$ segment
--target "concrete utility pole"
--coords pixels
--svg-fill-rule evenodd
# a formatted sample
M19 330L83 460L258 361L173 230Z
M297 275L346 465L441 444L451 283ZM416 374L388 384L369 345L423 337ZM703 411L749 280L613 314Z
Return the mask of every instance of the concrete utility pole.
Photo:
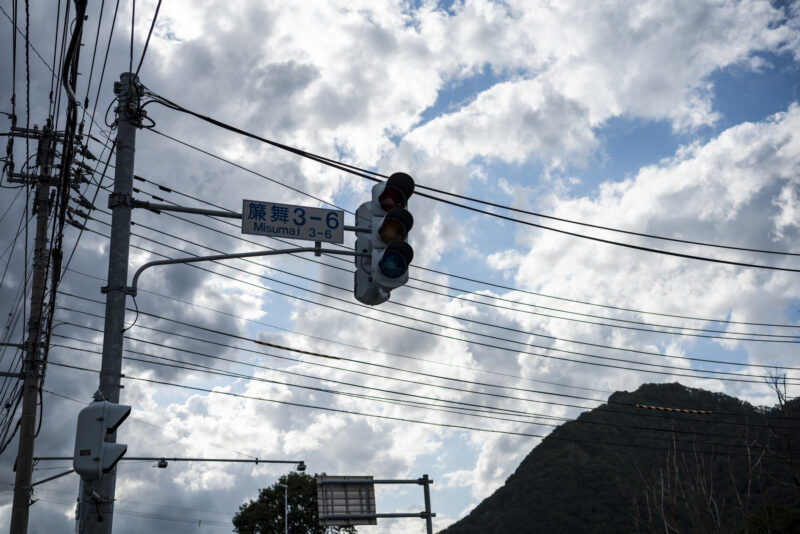
M119 403L126 297L128 293L127 285L136 131L141 125L140 95L142 90L137 77L134 73L122 73L114 88L119 100L117 110L116 167L114 189L109 198L109 207L112 211L111 235L109 250L108 285L101 290L106 294L106 307L102 361L99 385L99 390L105 400L114 403ZM94 484L82 483L78 519L78 532L89 534L110 534L112 530L116 472L116 467ZM106 442L116 442L116 434L107 435Z
M37 156L37 166L40 171L39 176L33 175L36 186L35 206L37 221L35 238L30 313L27 330L23 368L24 381L14 493L10 530L11 534L26 534L28 525L34 450L34 437L36 429L37 394L40 386L41 368L42 311L45 294L48 265L47 232L49 213L50 169L53 153L53 143L54 137L49 121L39 137Z

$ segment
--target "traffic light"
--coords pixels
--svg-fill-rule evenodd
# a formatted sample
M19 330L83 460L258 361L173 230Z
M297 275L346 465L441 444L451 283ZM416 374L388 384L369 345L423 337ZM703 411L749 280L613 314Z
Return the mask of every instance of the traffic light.
M406 173L393 173L386 182L377 184L372 189L372 200L364 203L356 210L356 227L369 228L369 232L359 232L355 246L355 251L369 256L355 258L356 269L354 285L355 298L365 304L374 305L382 303L389 299L391 290L405 284L408 280L408 269L413 257L413 248L406 242L408 234L413 225L413 217L407 209L408 201L414 190L414 179Z
M92 481L100 479L104 473L110 472L127 451L127 444L109 443L105 441L106 436L115 432L119 426L128 416L131 410L131 406L116 404L106 401L96 401L79 412L73 460L73 466L76 472L86 481Z

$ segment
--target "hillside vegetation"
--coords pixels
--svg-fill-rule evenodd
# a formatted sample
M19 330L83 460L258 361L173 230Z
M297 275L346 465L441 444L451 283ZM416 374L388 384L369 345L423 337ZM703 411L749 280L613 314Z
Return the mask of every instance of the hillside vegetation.
M605 404L558 428L529 453L505 484L461 520L441 532L447 534L674 532L689 533L800 533L800 399L781 403L773 408L759 408L727 395L672 384L645 384L634 392L615 392ZM713 412L709 414L676 413L638 408L635 404Z

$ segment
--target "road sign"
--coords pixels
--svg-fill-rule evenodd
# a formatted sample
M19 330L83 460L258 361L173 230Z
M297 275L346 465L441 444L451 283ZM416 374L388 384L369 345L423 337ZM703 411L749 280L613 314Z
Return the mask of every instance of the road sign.
M243 200L242 233L246 234L261 235L313 241L317 242L344 243L344 212L340 210L335 210L251 200Z
M317 483L317 493L318 515L321 526L377 525L374 486L372 482L372 476L330 476L324 475L316 475ZM357 517L359 516L373 516L371 517Z

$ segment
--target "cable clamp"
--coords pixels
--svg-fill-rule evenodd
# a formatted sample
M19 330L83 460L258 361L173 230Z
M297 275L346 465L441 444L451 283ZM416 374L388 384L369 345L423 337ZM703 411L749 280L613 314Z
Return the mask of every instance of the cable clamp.
M100 288L102 294L106 294L110 291L121 291L123 294L132 296L134 297L138 295L136 289L128 286L104 286Z
M130 194L114 192L109 195L108 206L109 210L119 206L132 207L132 198Z

